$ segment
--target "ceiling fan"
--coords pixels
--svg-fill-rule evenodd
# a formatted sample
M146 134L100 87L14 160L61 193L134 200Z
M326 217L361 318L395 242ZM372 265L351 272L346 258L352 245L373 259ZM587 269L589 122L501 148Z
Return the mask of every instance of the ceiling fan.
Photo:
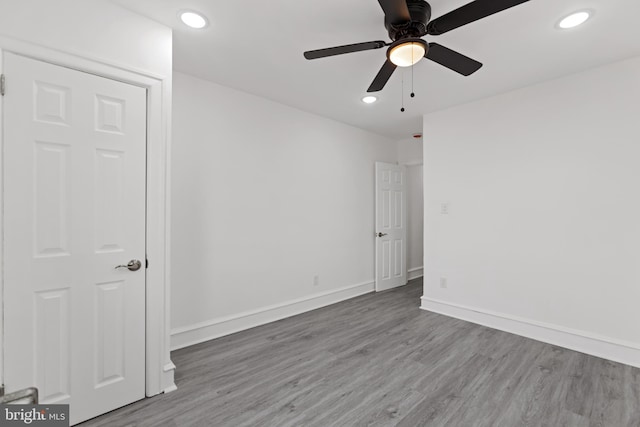
M373 41L340 46L304 52L304 57L309 60L350 53L387 47L387 59L366 92L376 92L382 90L397 67L409 67L420 61L423 57L433 61L465 76L469 76L482 67L481 63L436 43L428 43L420 38L425 35L436 36L523 3L530 0L475 0L432 21L431 20L431 6L425 0L377 0L385 13L384 23L392 42Z

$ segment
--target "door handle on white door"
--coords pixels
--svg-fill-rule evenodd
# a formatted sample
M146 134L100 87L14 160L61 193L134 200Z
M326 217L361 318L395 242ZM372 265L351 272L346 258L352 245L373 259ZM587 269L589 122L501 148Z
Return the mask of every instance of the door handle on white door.
M387 233L378 232L377 235L377 237L382 237L387 235Z
M130 261L127 265L119 265L114 268L116 269L123 268L127 268L131 271L136 271L140 269L141 267L141 262L138 260L136 260L135 259Z

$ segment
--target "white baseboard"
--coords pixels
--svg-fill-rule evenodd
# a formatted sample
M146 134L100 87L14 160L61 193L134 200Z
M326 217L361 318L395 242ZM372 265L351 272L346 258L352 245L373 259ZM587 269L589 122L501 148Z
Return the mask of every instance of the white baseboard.
M167 394L177 390L177 386L174 384L171 385L165 389L164 389L162 393Z
M165 376L165 387L162 392L166 394L177 390L177 387L174 380L176 367L174 363L170 361L163 366L163 372Z
M595 356L640 368L640 345L633 343L554 325L509 315L437 300L422 296L421 308L424 310L456 318L544 342Z
M375 283L372 281L312 295L283 303L216 319L184 327L173 329L171 333L171 350L175 350L248 329L319 308L375 291Z
M421 277L423 277L423 267L417 267L408 270L407 279L408 280L412 280Z

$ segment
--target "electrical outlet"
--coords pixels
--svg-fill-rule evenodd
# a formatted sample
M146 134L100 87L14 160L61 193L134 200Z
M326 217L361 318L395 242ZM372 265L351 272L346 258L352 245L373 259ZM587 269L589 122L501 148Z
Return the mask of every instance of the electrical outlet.
M440 280L440 287L443 288L447 288L448 286L447 282L447 278L443 277L441 277Z
M441 206L440 213L443 215L448 215L449 213L449 203L442 203Z
M315 286L319 286L320 284L319 279L319 275L315 275L313 280L313 284L314 288Z

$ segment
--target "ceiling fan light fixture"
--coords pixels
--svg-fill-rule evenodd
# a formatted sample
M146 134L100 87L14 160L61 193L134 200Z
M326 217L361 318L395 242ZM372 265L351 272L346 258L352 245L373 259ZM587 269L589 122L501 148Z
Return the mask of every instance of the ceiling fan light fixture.
M426 43L420 39L412 39L393 45L389 50L389 60L398 67L409 67L414 65L423 58L427 50Z
M201 29L205 28L208 24L208 20L201 14L197 12L189 10L183 10L178 14L181 21L186 25L191 28L197 29Z
M559 21L558 26L561 29L569 29L574 28L584 23L592 16L592 12L588 10L584 10L575 12L565 17Z

